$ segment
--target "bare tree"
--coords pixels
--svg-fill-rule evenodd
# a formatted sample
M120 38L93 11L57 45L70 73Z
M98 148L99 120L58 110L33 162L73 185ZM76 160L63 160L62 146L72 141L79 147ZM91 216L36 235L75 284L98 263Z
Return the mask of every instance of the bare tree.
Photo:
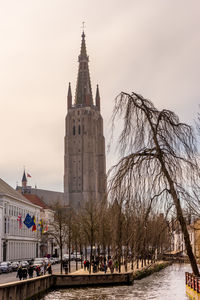
M66 244L67 232L67 225L66 218L68 214L68 208L63 207L58 204L57 204L51 208L54 210L54 220L49 224L49 228L48 233L47 231L48 236L53 237L60 249L60 254L61 260L60 271L62 275L63 261L63 249L65 242Z
M98 225L97 212L97 202L96 204L93 198L90 198L85 204L81 211L81 221L83 228L83 230L87 239L87 241L90 246L90 264L89 273L91 273L91 267L93 256L93 246L95 245L96 239L97 229Z
M187 252L192 268L194 274L199 275L197 264L192 249L186 224L183 214L180 201L190 196L185 183L187 179L188 187L193 185L199 171L198 165L196 159L196 152L195 141L192 128L185 124L179 122L179 118L172 112L168 110L160 110L156 109L152 102L135 93L129 94L125 93L121 93L116 99L112 120L113 128L117 117L121 117L124 123L122 131L119 137L119 149L122 156L120 160L111 170L111 178L110 185L114 194L120 190L126 191L134 197L142 199L146 199L156 197L156 201L160 201L163 206L172 202L176 209L177 215L184 237Z

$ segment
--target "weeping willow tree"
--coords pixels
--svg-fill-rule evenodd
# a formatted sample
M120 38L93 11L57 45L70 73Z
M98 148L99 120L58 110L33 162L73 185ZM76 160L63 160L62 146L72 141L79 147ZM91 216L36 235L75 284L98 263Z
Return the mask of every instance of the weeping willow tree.
M151 200L147 210L149 214L151 206L155 201L167 207L174 205L177 215L184 237L185 244L187 252L192 268L194 274L199 275L198 269L195 257L192 250L186 223L183 215L182 202L190 198L189 187L192 187L199 173L199 169L196 159L196 153L195 140L192 128L186 124L179 122L178 116L171 111L165 109L160 111L154 106L152 102L135 93L130 94L122 92L116 99L112 119L112 132L115 133L115 124L121 120L123 122L123 126L118 138L119 151L122 158L110 169L110 187L114 198L121 193L126 194L126 199L137 199L139 202Z

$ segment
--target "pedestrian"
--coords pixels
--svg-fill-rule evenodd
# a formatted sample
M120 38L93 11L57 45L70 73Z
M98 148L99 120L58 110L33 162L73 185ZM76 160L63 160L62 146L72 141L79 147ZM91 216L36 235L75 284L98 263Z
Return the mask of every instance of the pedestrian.
M68 260L64 260L63 263L63 267L65 271L65 274L68 274Z
M41 275L44 275L44 264L42 264L40 271Z
M51 263L49 261L47 268L47 270L48 274L52 274L52 270Z
M22 270L22 274L23 280L27 279L27 268L23 268Z
M22 278L22 268L21 264L18 268L17 275L16 277L19 277L20 281Z
M90 263L89 260L86 260L86 266L88 272L89 270Z
M108 264L104 263L104 271L105 275L107 271L107 265Z
M115 267L116 271L118 271L119 265L118 261L116 259L115 263Z
M33 278L33 272L34 270L32 266L29 266L28 271L29 278Z
M86 269L86 258L84 261L84 272Z
M40 276L40 266L36 266L36 270L35 268L36 274L38 276Z
M108 262L108 267L110 268L110 272L113 273L114 271L112 259L110 258Z

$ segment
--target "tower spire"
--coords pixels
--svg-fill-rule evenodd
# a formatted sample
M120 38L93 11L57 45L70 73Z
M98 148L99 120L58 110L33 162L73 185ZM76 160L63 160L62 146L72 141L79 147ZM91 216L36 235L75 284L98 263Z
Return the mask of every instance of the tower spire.
M72 100L71 85L69 81L68 93L67 100L68 109L72 107Z
M96 106L99 111L100 111L100 99L99 88L97 84L96 93L96 100L95 98L96 102Z
M25 168L24 171L22 179L22 187L26 187L27 183L26 173L25 172Z
M75 102L75 106L93 106L93 101L91 85L90 78L88 62L89 62L89 58L87 54L86 47L85 38L85 34L83 30L82 35L81 50L78 59L79 63L79 67L77 81L76 89Z

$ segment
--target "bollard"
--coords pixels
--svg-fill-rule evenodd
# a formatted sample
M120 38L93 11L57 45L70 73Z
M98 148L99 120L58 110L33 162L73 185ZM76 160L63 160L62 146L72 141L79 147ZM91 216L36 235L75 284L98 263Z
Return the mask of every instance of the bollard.
M188 272L185 272L185 282L187 286L188 284Z
M194 289L194 277L195 276L191 275L191 289L195 290Z
M192 274L188 273L188 286L191 287L191 275Z
M197 291L197 276L194 276L194 290Z
M200 293L200 277L198 277L197 282L198 280L197 288L197 292Z

